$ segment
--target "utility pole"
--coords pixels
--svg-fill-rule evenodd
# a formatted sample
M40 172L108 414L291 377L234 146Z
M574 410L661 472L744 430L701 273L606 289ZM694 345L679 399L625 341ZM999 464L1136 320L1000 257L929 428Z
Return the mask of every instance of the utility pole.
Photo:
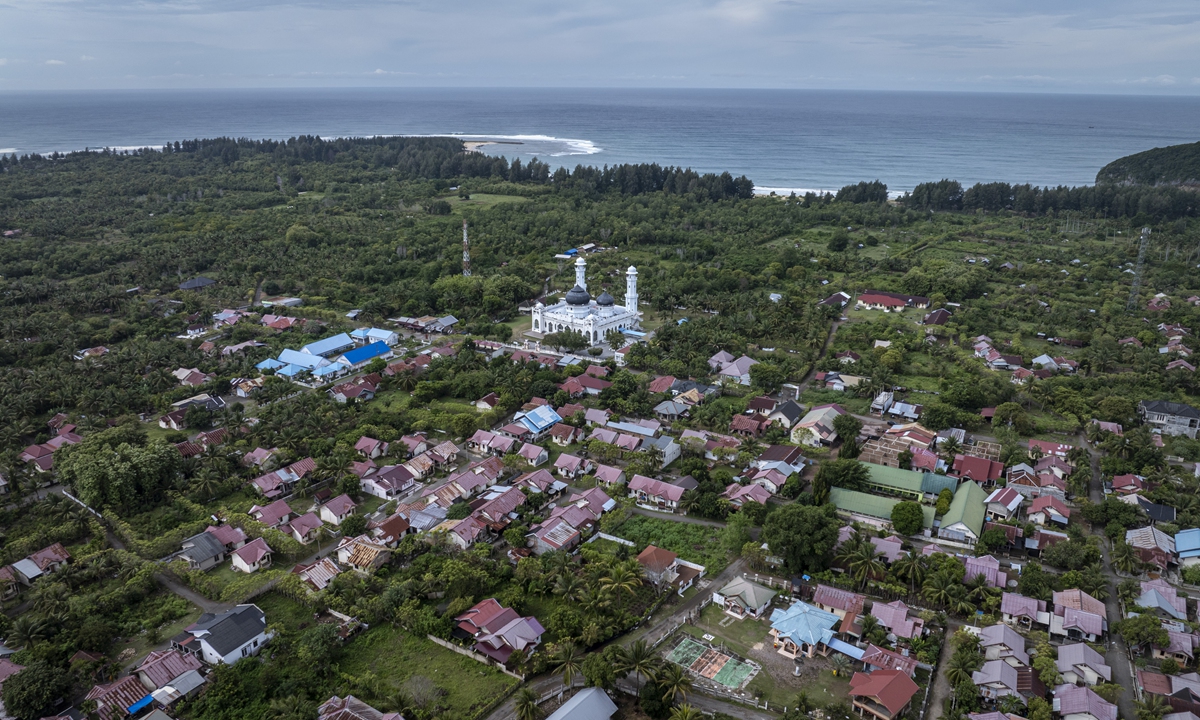
M462 273L464 277L471 277L469 246L468 235L468 225L465 219L463 221L463 269Z
M1139 250L1134 273L1134 277L1128 302L1127 303L1127 312L1133 311L1137 305L1138 297L1144 266L1145 255L1147 250L1151 229L1148 227L1143 227L1141 233Z

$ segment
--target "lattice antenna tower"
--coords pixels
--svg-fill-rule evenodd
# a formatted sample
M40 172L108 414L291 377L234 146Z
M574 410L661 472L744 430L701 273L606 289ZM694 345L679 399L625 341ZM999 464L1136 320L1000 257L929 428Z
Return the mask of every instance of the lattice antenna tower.
M468 225L466 220L464 218L463 225L463 254L462 258L463 268L462 272L464 277L470 277L471 275L468 233Z
M1141 229L1140 243L1138 255L1134 272L1134 277L1128 302L1127 303L1127 312L1132 311L1136 308L1138 300L1138 295L1140 288L1144 266L1145 255L1148 247L1151 230L1148 226Z

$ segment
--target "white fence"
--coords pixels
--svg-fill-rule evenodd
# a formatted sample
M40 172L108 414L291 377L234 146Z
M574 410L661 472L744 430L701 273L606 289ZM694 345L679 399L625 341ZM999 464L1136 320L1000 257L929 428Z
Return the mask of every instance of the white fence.
M502 664L486 656L467 649L432 635L427 635L428 639L436 644L448 649L459 654L473 659L479 662L493 667L510 676L524 682L525 676L511 672Z

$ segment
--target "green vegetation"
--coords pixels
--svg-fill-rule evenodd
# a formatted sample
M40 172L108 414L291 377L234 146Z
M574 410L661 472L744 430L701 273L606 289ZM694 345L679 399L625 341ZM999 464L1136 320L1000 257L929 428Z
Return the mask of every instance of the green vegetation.
M1120 158L1106 165L1097 173L1096 184L1131 184L1157 186L1162 185L1194 185L1200 182L1200 142L1152 149Z

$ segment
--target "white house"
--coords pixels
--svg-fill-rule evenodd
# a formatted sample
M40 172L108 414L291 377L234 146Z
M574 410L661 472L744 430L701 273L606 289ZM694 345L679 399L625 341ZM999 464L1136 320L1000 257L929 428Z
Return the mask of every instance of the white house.
M189 626L171 641L172 647L188 653L196 654L210 664L232 664L243 658L256 655L273 636L267 629L265 615L255 604L243 604L218 615L203 613L197 622Z
M260 537L239 548L231 553L233 569L241 572L252 573L260 569L265 569L271 566L271 550L264 539Z
M320 508L320 518L323 522L335 525L339 525L348 517L354 513L357 505L348 495L344 494L334 498Z

